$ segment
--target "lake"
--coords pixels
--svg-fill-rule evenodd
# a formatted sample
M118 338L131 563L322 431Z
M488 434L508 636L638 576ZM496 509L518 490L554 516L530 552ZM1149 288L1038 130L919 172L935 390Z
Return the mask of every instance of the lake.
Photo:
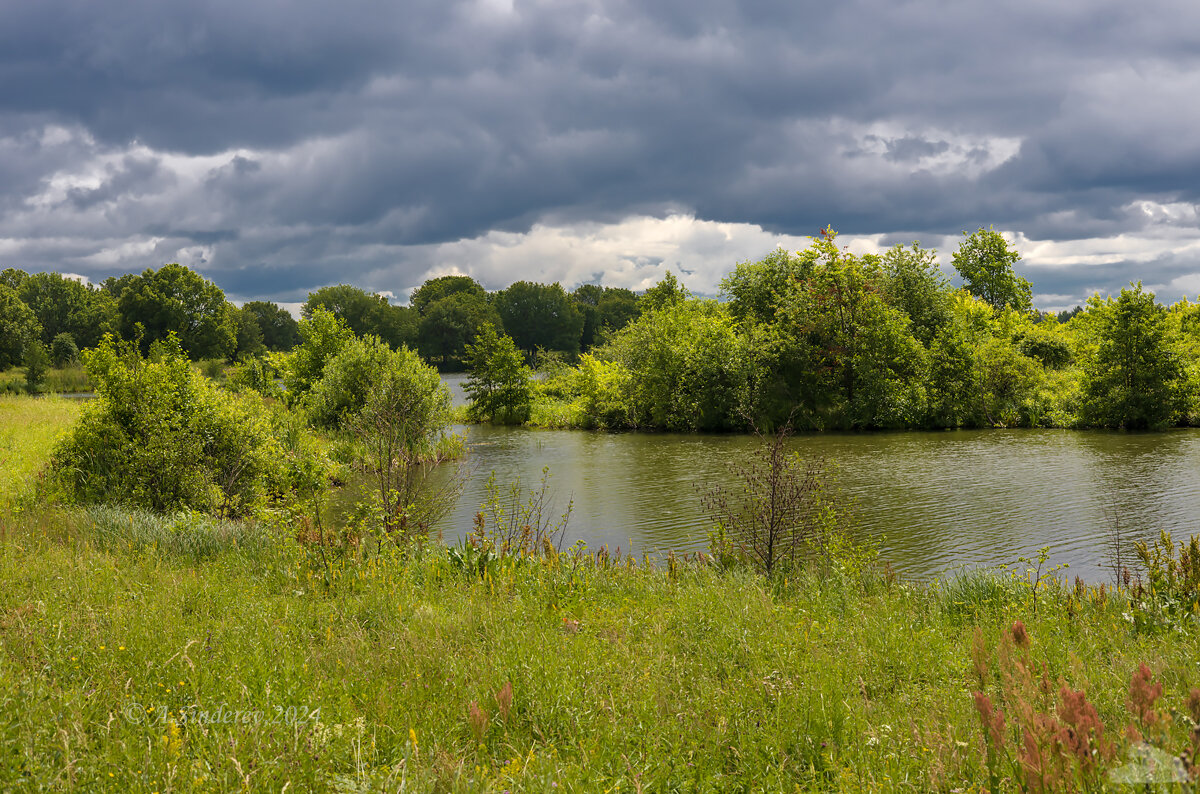
M1169 529L1179 538L1200 530L1200 429L1138 434L1100 431L998 430L800 435L789 442L798 453L822 457L836 468L838 487L851 503L857 533L878 543L882 557L906 578L928 579L964 565L1006 565L1050 545L1052 563L1069 562L1068 574L1096 582L1106 579L1107 540L1114 518L1129 538L1155 538L1160 529ZM547 466L558 513L574 500L566 541L582 539L592 548L604 545L641 554L705 549L710 522L700 506L700 490L712 482L730 482L730 467L753 451L756 440L745 436L586 432L467 426L472 473L464 492L442 528L448 542L464 534L486 495L485 483L492 470L502 486L518 478L534 487ZM461 402L461 375L446 377Z

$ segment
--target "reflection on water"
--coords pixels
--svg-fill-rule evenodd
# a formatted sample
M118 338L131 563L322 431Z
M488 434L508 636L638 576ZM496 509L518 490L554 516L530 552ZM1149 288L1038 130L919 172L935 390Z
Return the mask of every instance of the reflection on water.
M878 542L884 558L907 577L926 578L962 565L1005 564L1049 544L1054 562L1070 562L1069 574L1102 580L1109 512L1119 515L1122 527L1134 537L1150 538L1163 527L1179 535L1200 531L1195 518L1200 512L1200 431L1133 434L1048 430L998 430L802 436L791 441L799 453L822 456L836 466L841 492L853 502L856 530ZM485 483L492 470L502 486L519 477L528 485L536 485L544 466L549 468L557 511L574 501L567 542L582 538L592 548L602 545L638 552L704 549L709 525L698 503L704 485L729 478L730 464L753 449L754 440L743 436L597 433L475 426L467 428L473 471L466 490L442 528L448 542L470 529L472 517L486 496Z

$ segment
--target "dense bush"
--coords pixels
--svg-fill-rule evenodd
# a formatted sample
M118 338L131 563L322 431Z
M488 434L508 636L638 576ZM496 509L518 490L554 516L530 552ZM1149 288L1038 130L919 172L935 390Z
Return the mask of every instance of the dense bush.
M71 334L63 332L58 334L53 338L50 351L50 357L55 367L61 368L79 361L79 350L74 338Z
M255 397L242 397L223 391L193 371L174 334L153 345L149 357L143 357L135 345L106 337L98 347L84 354L85 364L98 392L69 436L60 443L52 457L52 479L60 483L68 499L83 503L122 503L161 512L188 509L227 516L247 515L323 476L324 464L313 442L289 415Z
M346 342L337 354L329 358L322 370L322 375L303 398L302 403L312 423L317 426L332 429L342 427L362 410L372 390L389 370L424 367L414 353L404 348L396 352L377 337L369 336L364 339L353 338ZM437 379L437 372L431 370L432 378Z

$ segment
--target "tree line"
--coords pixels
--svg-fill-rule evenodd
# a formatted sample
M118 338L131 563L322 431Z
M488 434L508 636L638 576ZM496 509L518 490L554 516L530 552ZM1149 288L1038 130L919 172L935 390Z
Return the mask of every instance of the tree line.
M267 352L290 352L300 341L299 325L287 310L270 301L249 301L239 308L230 303L218 286L184 265L168 264L156 270L110 278L95 286L55 273L28 273L11 267L0 273L0 370L51 355L57 366L76 360L79 350L93 347L107 334L140 340L144 351L173 332L190 359L251 360ZM465 351L484 325L492 325L512 337L532 362L539 350L557 351L570 358L588 350L608 333L619 329L639 314L638 297L632 290L585 284L568 293L561 285L520 281L493 293L468 276L445 276L429 280L413 292L408 306L394 305L384 297L347 284L324 287L310 293L300 312L307 319L319 308L331 312L359 336L374 335L394 349L408 347L447 371L460 368Z
M801 252L778 250L755 262L740 263L721 283L723 301L696 298L670 276L640 298L640 316L582 355L577 366L561 367L535 382L503 338L487 336L470 348L472 410L477 419L583 427L721 431L788 426L808 430L1048 426L1150 428L1196 424L1200 418L1200 305L1184 300L1167 308L1137 282L1108 299L1095 295L1084 306L1056 315L1033 310L1030 283L1013 271L1020 254L996 231L982 228L965 236L951 260L964 286L953 288L938 266L934 250L898 245L880 255L855 255L837 244L835 231L827 229Z
M803 251L774 251L758 261L740 263L721 281L721 300L696 298L671 274L643 293L588 284L575 289L523 281L492 293L467 275L433 278L414 291L406 307L344 283L312 291L302 309L302 324L328 314L356 338L373 340L391 350L411 349L443 370L467 366L472 373L472 413L476 419L618 429L737 430L788 425L801 429L865 429L923 427L1105 426L1143 428L1196 424L1200 418L1200 306L1186 300L1164 307L1139 283L1056 316L1033 309L1030 283L1013 270L1020 255L998 232L983 228L965 236L951 260L963 286L951 286L931 249L898 245L881 254L854 255L827 229ZM13 268L0 273L0 369L49 356L65 361L110 333L148 347L174 334L189 358L258 361L267 351L296 351L291 358L242 373L251 381L273 372L304 373L303 327L277 304L258 300L235 308L216 285L182 265L172 264L88 286L54 273L27 274ZM535 382L530 365L546 370Z

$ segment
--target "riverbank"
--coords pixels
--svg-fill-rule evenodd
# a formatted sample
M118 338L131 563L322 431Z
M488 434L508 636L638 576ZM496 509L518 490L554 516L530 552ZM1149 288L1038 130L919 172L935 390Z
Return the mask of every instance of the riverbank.
M1042 774L1108 781L1110 773L1143 775L1128 753L1189 754L1200 642L1195 606L1177 594L1167 599L1068 584L1033 574L978 573L932 584L904 582L875 567L859 570L842 558L778 580L692 561L664 560L657 566L590 553L500 559L481 566L437 543L399 553L315 545L310 531L285 520L225 524L192 514L162 517L116 508L58 509L18 499L0 523L0 735L9 749L0 760L0 789L20 786L122 791L211 790L544 790L917 789L981 788L995 771L1008 781ZM7 480L44 462L54 423L24 416L8 432ZM1007 717L989 746L975 691ZM1103 736L1085 725L1083 746L1064 739L1094 708ZM75 411L65 399L17 403ZM1022 750L1028 734L1038 755Z
M1061 687L1086 692L1112 744L1102 774L1127 763L1130 684L1142 662L1162 689L1150 743L1175 756L1189 746L1188 690L1200 684L1194 661L1200 653L1194 616L1156 626L1127 620L1128 601L1120 596L982 575L927 587L833 569L770 583L755 575L696 565L646 567L573 556L493 564L483 576L464 570L436 544L415 555L338 559L328 588L313 562L317 550L261 527L98 509L3 520L0 536L0 703L0 734L12 750L0 764L4 788L20 784L122 790L369 790L628 790L824 787L927 790L987 784L987 744L973 695L980 687L1008 716L1003 776L1024 774L1017 738L1022 707L1053 718ZM1045 751L1065 770L1075 769L1073 755L1049 742Z

